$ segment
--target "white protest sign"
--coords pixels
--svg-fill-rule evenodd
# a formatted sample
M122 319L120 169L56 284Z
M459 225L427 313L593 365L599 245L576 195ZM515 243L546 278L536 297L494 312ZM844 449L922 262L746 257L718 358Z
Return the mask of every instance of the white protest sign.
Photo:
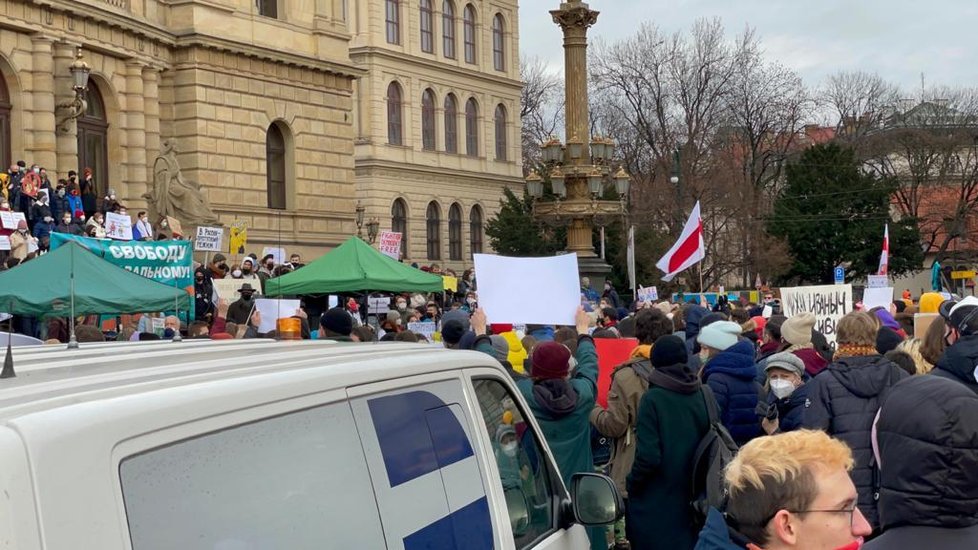
M204 251L219 252L223 250L223 234L224 232L222 227L212 227L198 226L193 248L197 251Z
M113 213L105 213L105 218L106 236L113 239L130 241L133 240L132 227L132 220L128 215Z
M416 334L425 336L429 342L433 340L433 336L437 329L437 324L433 322L410 322L407 326L408 330Z
M814 329L824 335L829 342L835 342L837 323L843 316L853 310L852 288L850 284L781 288L781 305L785 316L789 318L799 313L810 312L816 316L816 323Z
M865 310L868 311L876 307L882 307L888 310L893 300L893 287L888 287L884 288L865 288L862 302Z
M278 318L290 318L295 315L300 306L300 300L294 299L263 299L255 299L255 308L259 313L261 318L261 322L257 330L260 334L269 332L276 329Z
M885 275L867 275L867 288L885 288L889 286L888 281L888 277Z
M164 333L165 329L165 319L161 317L162 318L151 318L151 331L162 337Z
M36 252L39 250L38 240L32 237L27 239L28 250L28 254Z
M638 300L642 302L653 302L658 300L658 295L656 286L646 288L640 286L637 291L638 295Z
M0 236L0 250L7 250L7 251L11 250L11 244L9 236Z
M376 315L385 314L390 310L390 297L368 297L368 314Z
M478 274L479 294L479 304L485 311L491 323L518 323L552 325L574 325L576 312L581 302L577 255L573 254L538 258L520 258L483 254L474 254L475 269ZM532 287L533 300L527 300L525 292Z
M276 264L282 264L286 262L287 257L285 248L273 247L264 247L261 258L270 255L272 256Z
M1 211L0 214L0 225L5 229L17 229L18 223L22 220L26 222L26 217L23 212Z
M230 303L235 301L240 298L238 291L246 281L253 287L255 294L260 295L262 291L260 283L254 280L226 279L212 279L214 291L218 298L226 299Z
M380 233L379 244L379 252L396 260L400 260L402 232L395 232L385 231Z

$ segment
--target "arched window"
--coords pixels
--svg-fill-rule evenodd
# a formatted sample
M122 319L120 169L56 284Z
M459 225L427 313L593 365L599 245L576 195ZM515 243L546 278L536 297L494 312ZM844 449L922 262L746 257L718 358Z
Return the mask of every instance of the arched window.
M450 0L444 0L443 5L443 19L442 23L443 37L443 53L446 58L456 59L456 31L455 26L456 22L455 9L454 3Z
M107 159L108 144L107 139L108 122L103 97L95 80L90 78L86 95L87 109L85 113L77 119L77 143L80 174L84 168L91 168L94 175L96 197L102 197L107 191L112 177Z
M436 146L435 118L435 98L432 89L426 89L422 95L422 107L421 111L422 115L422 139L423 149L431 151L435 150Z
M394 145L403 145L402 134L402 94L400 85L396 82L391 82L388 87L387 94L388 136L388 143Z
M385 0L386 12L386 34L387 42L391 44L400 44L400 4L399 0Z
M498 71L505 71L504 22L501 14L496 14L493 20L492 34L494 68Z
M12 105L9 92L4 79L0 74L0 171L4 171L8 169L12 162L11 141L11 126L10 122Z
M483 252L483 213L479 204L472 207L470 214L470 248L472 254L478 254Z
M449 260L458 261L462 260L462 208L456 203L451 206L449 213Z
M420 16L421 50L427 53L433 53L434 49L434 40L433 36L434 20L432 6L431 4L432 0L420 0Z
M458 130L457 125L458 111L457 100L453 94L448 94L445 99L444 106L444 113L445 151L449 153L458 153Z
M267 207L274 209L285 209L287 204L286 197L286 147L285 136L277 123L273 123L268 129L266 135L266 157Z
M391 211L391 222L392 232L401 233L401 258L407 258L407 243L408 237L407 206L403 199L398 198L393 203Z
M440 247L440 210L438 204L433 201L428 204L426 215L426 228L427 254L428 260L441 260Z
M465 108L465 127L466 149L466 154L473 157L478 156L478 147L479 143L478 136L478 108L474 98L470 98L467 102Z
M507 124L505 107L500 103L496 108L494 117L495 137L495 152L496 160L503 161L507 160Z
M471 64L476 64L476 32L475 9L470 3L464 8L463 17L463 37L465 61Z

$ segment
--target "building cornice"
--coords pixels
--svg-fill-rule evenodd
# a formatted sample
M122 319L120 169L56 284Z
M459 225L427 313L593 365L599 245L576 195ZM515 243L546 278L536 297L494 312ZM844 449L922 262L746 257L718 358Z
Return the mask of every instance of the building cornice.
M350 48L350 56L357 64L363 66L366 62L361 62L356 58L363 57L385 58L400 63L414 65L424 70L443 71L465 79L476 79L511 88L517 91L522 90L524 84L520 81L476 70L456 66L383 48L374 46L363 46Z
M365 76L366 71L354 65L328 61L308 56L275 50L197 33L193 33L176 37L175 48L200 47L239 54L247 56L311 69L354 78Z
M424 165L408 164L378 159L358 159L354 162L357 174L368 174L378 170L389 171L424 177L444 177L449 174L454 181L463 181L472 180L472 183L490 181L504 185L521 185L522 177L454 169L435 168Z

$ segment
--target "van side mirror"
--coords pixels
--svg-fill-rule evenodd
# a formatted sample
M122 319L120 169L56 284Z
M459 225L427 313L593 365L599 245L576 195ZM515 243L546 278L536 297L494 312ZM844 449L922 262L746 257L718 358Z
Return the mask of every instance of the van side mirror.
M530 523L528 503L522 490L517 488L511 488L504 491L505 500L513 534L516 538L525 535L528 529Z
M571 494L574 514L578 523L585 525L606 525L616 521L623 516L623 502L613 481L605 475L590 473L578 473L572 475L571 484Z

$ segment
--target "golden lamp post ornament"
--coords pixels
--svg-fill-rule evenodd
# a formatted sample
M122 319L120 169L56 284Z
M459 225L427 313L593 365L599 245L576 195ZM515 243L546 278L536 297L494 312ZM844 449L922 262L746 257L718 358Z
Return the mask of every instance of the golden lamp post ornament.
M553 136L541 145L545 176L549 177L555 201L541 201L544 177L533 170L526 179L527 191L534 200L534 216L544 222L567 227L567 251L578 254L581 274L602 279L611 268L595 254L592 238L595 225L603 226L626 213L630 181L629 176L620 166L616 172L612 166L616 146L614 140L606 136L592 136L589 142L581 137L589 135L589 112L587 86L587 29L597 22L598 13L579 0L571 0L560 5L560 9L549 12L563 31L565 58L565 102L566 116L565 135L569 137L565 145ZM602 200L605 188L613 185L620 200Z

